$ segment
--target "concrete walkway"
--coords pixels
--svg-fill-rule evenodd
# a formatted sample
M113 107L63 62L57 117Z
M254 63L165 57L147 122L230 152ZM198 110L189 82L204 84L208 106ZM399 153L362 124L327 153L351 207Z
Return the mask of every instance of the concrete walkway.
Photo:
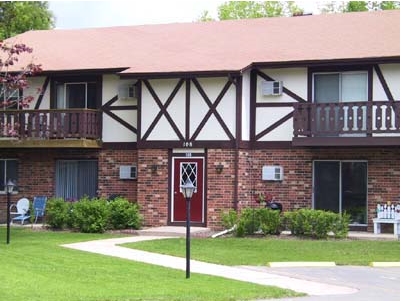
M276 274L264 271L252 270L245 267L234 267L202 262L191 259L190 266L191 272L216 276L236 280L264 285L270 285L292 290L310 295L343 295L356 293L359 290L353 287L335 285L313 281L300 279ZM89 252L101 254L166 267L185 271L185 258L182 258L143 251L131 249L119 246L121 244L149 240L164 239L170 236L153 236L148 233L148 235L112 239L100 240L62 245L64 247ZM172 237L178 237L171 227ZM192 234L196 230L193 229Z

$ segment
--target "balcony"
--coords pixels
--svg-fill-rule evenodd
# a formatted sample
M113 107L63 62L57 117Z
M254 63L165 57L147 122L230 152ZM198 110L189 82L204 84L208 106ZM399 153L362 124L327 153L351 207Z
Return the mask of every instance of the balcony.
M65 110L14 110L0 111L0 147L18 147L22 148L39 147L72 147L99 148L101 141L101 112L96 110L82 109L67 109Z
M320 104L314 103L294 103L293 124L294 132L293 145L298 146L377 146L382 145L386 146L399 145L400 121L400 101L377 101L373 102L361 102L327 103Z

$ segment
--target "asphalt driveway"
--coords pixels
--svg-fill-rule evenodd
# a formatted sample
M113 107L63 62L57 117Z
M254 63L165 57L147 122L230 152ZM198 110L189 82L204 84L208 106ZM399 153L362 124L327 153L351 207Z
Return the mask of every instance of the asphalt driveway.
M330 284L357 288L359 292L349 295L338 295L310 296L298 298L294 298L278 299L282 301L374 301L400 301L400 267L375 267L349 266L337 266L335 267L292 267L280 268L258 267L246 267L254 270L265 271L274 274L307 280L322 282Z

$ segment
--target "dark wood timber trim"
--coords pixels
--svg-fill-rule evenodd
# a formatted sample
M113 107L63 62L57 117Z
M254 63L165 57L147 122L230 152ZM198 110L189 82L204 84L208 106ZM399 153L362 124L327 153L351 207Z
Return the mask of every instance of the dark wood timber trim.
M103 142L102 145L102 149L121 150L136 150L137 148L137 143L135 142Z
M191 98L190 94L191 90L191 81L190 79L186 79L186 91L185 98L186 96L185 103L186 108L185 113L185 140L188 141L190 140L190 110Z
M256 128L256 100L257 80L257 70L253 69L252 69L250 73L250 139L251 145L255 142Z
M118 95L116 95L111 99L102 107L102 111L110 117L121 124L125 127L131 131L136 134L138 133L137 129L132 125L121 118L112 112L114 110L136 110L139 108L136 106L112 106L112 104L116 102L118 99Z
M120 78L123 79L163 79L180 78L187 79L207 77L220 77L237 76L241 74L241 70L221 70L219 71L192 71L174 72L152 73L119 73Z
M136 84L137 88L138 88L138 92L137 117L137 145L138 147L138 142L142 141L140 136L142 133L141 127L142 117L141 109L142 105L142 84L143 84L142 80L138 80Z
M377 75L385 93L389 101L395 101L395 100L389 88L387 83L379 66L380 65L374 65L374 69Z
M400 63L400 56L391 56L389 57L384 57L362 58L333 59L327 60L315 60L293 61L267 62L255 62L244 68L242 71L244 71L255 68L259 69L270 68L284 68L307 67L322 67L335 66L344 65L342 66L351 65L357 65L355 64L363 65L367 65L393 63Z
M102 111L113 119L118 122L131 131L136 134L137 134L137 129L133 126L127 122L125 121L115 114L108 110L106 110Z
M234 172L235 170L234 179L234 191L233 204L233 208L236 212L238 210L239 196L239 177L240 179L239 170L239 148L240 142L242 138L242 122L241 124L242 118L242 90L243 86L242 81L242 77L238 76L232 80L236 88L236 135L235 133L236 138L235 140L236 144L235 161Z
M293 117L293 112L290 112L290 113L286 115L270 126L264 130L257 134L255 138L257 141L270 132L274 129L276 128L285 122Z
M259 107L294 107L292 106L296 103L294 102L279 102L277 103L256 103L256 107L258 108Z
M43 98L48 86L50 81L50 77L46 77L46 78L43 84L38 98L34 108L36 110L40 109L40 106L42 102Z
M214 114L216 118L224 130L226 134L231 140L236 140L232 134L229 129L220 115L217 111L216 108L232 84L232 83L229 79L219 94L215 101L212 103L203 89L197 79L193 78L192 81L204 100L207 104L209 108L208 112L204 117L199 125L193 134L190 140L195 140L198 135L201 131L212 114Z
M164 148L168 149L173 148L185 148L189 150L190 153L192 149L199 148L235 148L236 144L235 141L212 141L208 140L196 141L192 141L191 147L183 146L183 141L172 141L157 140L153 141L137 141L138 148L145 149L143 148L155 149L159 149Z
M154 129L160 118L164 115L167 120L172 127L179 139L185 140L182 134L167 111L167 109L170 104L179 90L182 86L184 82L184 79L180 79L172 92L164 104L163 105L161 101L152 87L148 80L143 80L143 82L157 104L159 106L160 110L156 117L151 124L147 131L140 140L146 140L150 134Z
M253 143L252 149L287 149L292 148L292 142L290 141L258 141Z
M339 146L343 147L348 146L400 146L400 137L304 137L302 138L293 138L292 145L295 146L330 146L334 147Z
M120 68L116 68L98 69L90 69L70 70L63 70L47 71L45 70L41 72L39 76L41 75L45 75L66 76L80 76L84 75L91 76L95 75L114 74L125 70L129 67L124 67Z

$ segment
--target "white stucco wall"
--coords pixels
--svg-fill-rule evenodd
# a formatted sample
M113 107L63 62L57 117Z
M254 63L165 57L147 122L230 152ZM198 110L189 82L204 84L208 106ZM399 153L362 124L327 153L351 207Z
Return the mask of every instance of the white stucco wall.
M383 74L385 80L395 100L400 100L400 64L384 64L379 66ZM387 97L379 80L376 72L373 72L373 100L382 101L386 101Z
M269 69L261 70L276 81L283 81L283 86L304 99L307 99L307 68L286 68L282 69ZM293 107L258 107L256 111L256 134L264 130L272 125L288 114L293 111ZM290 118L289 120L262 137L259 141L290 141L293 137L293 118ZM256 103L293 103L297 102L295 99L284 93L278 96L263 96L261 92L261 84L264 79L261 77L257 76L257 80Z
M103 112L103 142L137 142L137 135L128 129L120 123ZM103 75L102 96L102 106L118 94L119 86L123 84L134 84L136 80L120 80L118 76L114 75ZM137 110L112 110L112 113L136 128L137 126ZM137 105L137 99L123 100L118 99L112 106L130 106Z
M191 82L190 89L190 137L194 134L209 110L209 106L203 98L193 82ZM185 137L186 107L186 95L185 84L184 82L167 108L167 111L179 130L182 136ZM235 100L236 88L232 85L218 105L216 109L220 116L225 122L231 133L235 136L235 115L236 111ZM156 102L147 88L143 85L142 89L141 126L143 135L147 132L158 113L160 109ZM228 137L214 114L212 114L196 138L198 140L228 140ZM164 114L159 120L148 137L148 141L157 140L171 140L176 141L180 139ZM211 102L213 104L227 82L227 78L199 78L198 81ZM149 81L152 87L162 104L164 105L179 81L178 79L159 79Z
M46 77L42 76L39 77L35 77L29 78L28 83L28 88L26 88L23 92L23 96L33 96L34 100L29 104L29 108L26 109L34 109L40 94L41 93L43 92L42 89L43 85L45 81ZM40 106L40 109L49 109L50 107L50 82L47 88L44 92L44 95Z

